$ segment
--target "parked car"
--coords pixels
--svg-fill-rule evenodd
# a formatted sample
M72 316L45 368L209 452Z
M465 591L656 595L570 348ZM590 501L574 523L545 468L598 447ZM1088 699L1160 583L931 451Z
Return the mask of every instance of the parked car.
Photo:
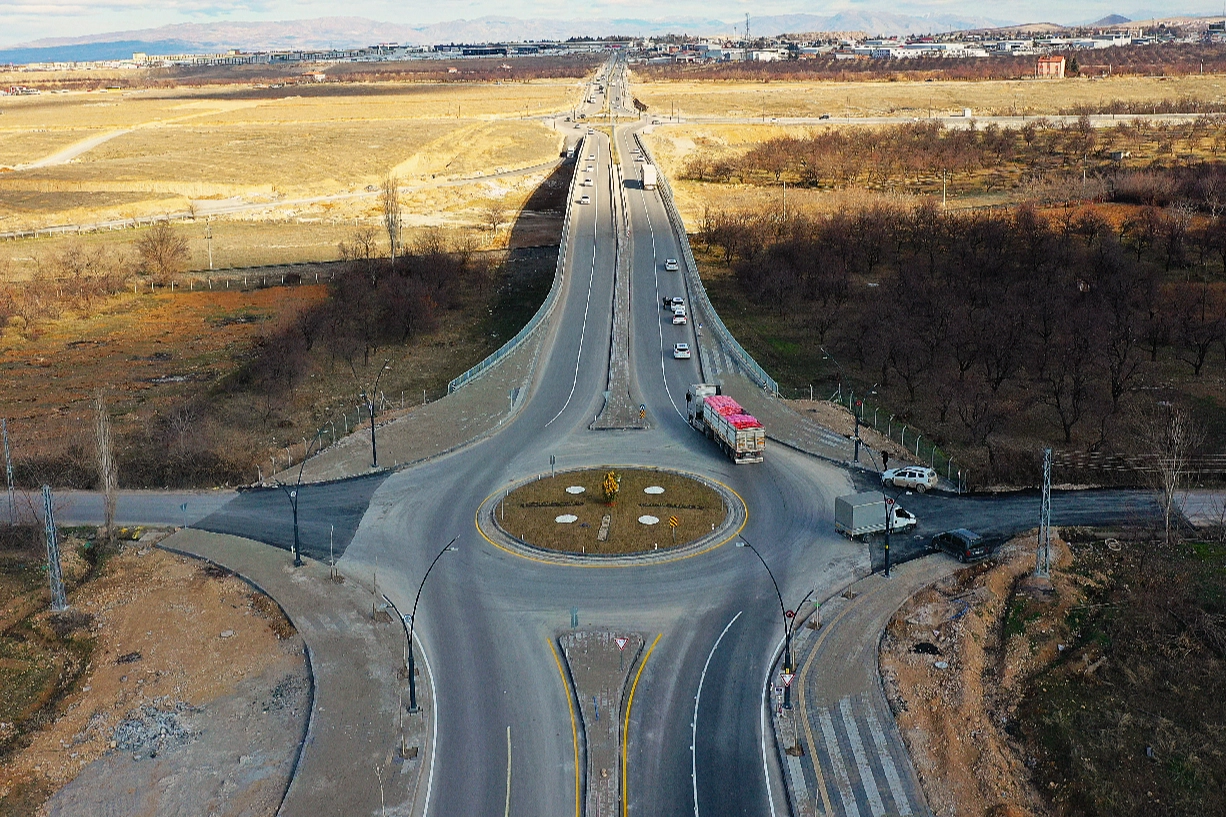
M920 466L907 466L884 471L881 475L882 485L908 489L923 493L937 484L937 473L931 468Z
M673 258L670 258L665 260L665 271L679 271L679 265L677 260Z
M687 324L687 319L684 308L679 307L674 309L673 313L672 322L673 325L683 325Z
M673 357L676 359L691 359L691 352L687 343L675 343L673 350Z
M591 202L590 196L586 195L583 195L579 202L582 205L589 205Z
M665 296L663 299L663 306L665 309L672 310L678 307L684 308L684 302L683 298L676 296Z
M992 555L997 543L986 539L982 536L966 529L956 529L938 534L932 538L928 548L931 552L944 551L956 557L961 562L970 562L987 558Z

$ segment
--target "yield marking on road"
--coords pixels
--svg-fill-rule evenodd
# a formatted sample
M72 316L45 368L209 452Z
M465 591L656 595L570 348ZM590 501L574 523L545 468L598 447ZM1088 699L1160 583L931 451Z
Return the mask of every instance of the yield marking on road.
M844 727L859 773L861 787L868 802L872 817L883 817L886 811L879 792L874 775L864 748L849 697L845 697L838 701Z
M844 764L831 717L829 711L824 708L819 711L819 720L828 756L834 771L843 806L844 813L850 817L860 817L860 812L852 791L848 773ZM815 767L819 760L815 759Z
M889 786L891 794L900 817L908 817L913 813L909 799L903 787L884 735L871 701L864 701L864 717L881 761L883 772Z

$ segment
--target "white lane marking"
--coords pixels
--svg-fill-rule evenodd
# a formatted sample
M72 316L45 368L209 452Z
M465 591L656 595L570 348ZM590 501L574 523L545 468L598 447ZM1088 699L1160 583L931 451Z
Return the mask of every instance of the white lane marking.
M874 708L870 702L865 702L864 715L876 748L881 760L882 767L893 798L900 817L907 817L913 813L909 799L899 777L883 732L875 713Z
M659 305L662 301L659 288L659 260L653 222L648 209L646 192L640 186L640 197L650 234L653 251L653 273L655 292L655 303ZM659 348L660 352L661 374L670 402L681 419L688 422L686 415L680 410L671 392L666 373L665 352L664 342L662 336L664 319L662 311L658 323ZM698 353L697 340L695 335L693 350Z
M715 642L707 658L700 676L700 680L695 699L692 724L692 741L691 745L692 763L692 779L695 817L699 817L698 793L696 775L696 736L699 704L703 685L711 659L726 633L742 614L741 610L728 623Z
M760 725L760 745L764 777L768 794L769 814L774 817L776 813L772 786L767 759L768 755L767 742L767 721L768 703L767 694L772 685L771 678L776 661L783 648L785 639L781 637L770 657L767 666L767 676L762 686L762 695Z
M438 713L437 696L437 689L426 649L424 643L420 643L422 656L425 662L430 685L433 711L433 718L430 757L430 764L425 801L421 817L427 817L431 801L434 769L437 752Z
M874 775L866 754L852 708L850 698L844 697L838 702L844 727L858 770L862 789L868 802L872 817L883 817L886 813Z
M586 299L584 316L581 328L580 342L576 360L574 376L571 389L567 399L562 408L545 424L545 428L549 427L566 409L573 398L577 385L577 380L580 369L590 305L592 291L596 266L596 254L597 246L596 239L599 221L599 195L594 201L593 241L591 267ZM574 201L568 202L568 207L574 207ZM598 158L598 147L594 148Z
M509 817L510 810L511 786L511 730L509 724L506 731L507 741L507 762L506 785L506 796L504 812L504 817Z
M823 708L819 712L819 720L828 756L834 771L836 780L843 805L844 814L853 817L860 817L860 812L852 791L848 774L843 762L837 738L829 711Z

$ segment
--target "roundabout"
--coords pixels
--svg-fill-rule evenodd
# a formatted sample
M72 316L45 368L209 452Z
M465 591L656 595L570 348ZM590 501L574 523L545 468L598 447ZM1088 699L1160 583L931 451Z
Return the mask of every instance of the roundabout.
M697 474L658 468L604 466L564 471L520 481L485 499L477 513L477 526L483 537L496 547L536 560L572 564L588 562L601 565L669 561L701 552L724 543L742 528L748 515L743 499L728 486Z

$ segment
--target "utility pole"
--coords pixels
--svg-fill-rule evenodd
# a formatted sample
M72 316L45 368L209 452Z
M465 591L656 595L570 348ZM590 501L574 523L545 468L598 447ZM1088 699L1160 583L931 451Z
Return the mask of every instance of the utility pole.
M1035 573L1036 577L1046 578L1050 577L1051 557L1050 551L1051 539L1051 499L1050 495L1051 483L1052 449L1048 448L1044 450L1043 473L1043 481L1038 542Z
M6 419L0 419L0 429L2 429L6 469L7 487L10 525L15 526L16 522L15 499L15 493L11 458Z
M209 268L212 272L214 268L212 245L211 222L211 218L206 218L206 239L208 251Z
M44 485L42 489L44 504L44 515L48 568L51 596L51 608L53 612L64 612L67 607L62 575L57 531L53 516L52 496L50 486Z

